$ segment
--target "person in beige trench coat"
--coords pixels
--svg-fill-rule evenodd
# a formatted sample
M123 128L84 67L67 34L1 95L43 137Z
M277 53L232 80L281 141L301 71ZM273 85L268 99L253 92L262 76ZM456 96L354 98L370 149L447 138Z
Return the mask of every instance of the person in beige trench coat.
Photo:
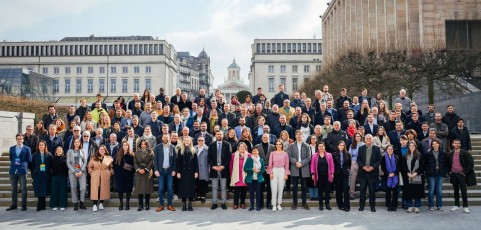
M90 198L94 203L93 207L93 211L97 213L98 209L103 210L103 201L110 199L110 181L113 174L113 159L110 155L105 145L101 145L96 152L91 160L88 165L88 172L91 176L90 185L91 192L90 193Z

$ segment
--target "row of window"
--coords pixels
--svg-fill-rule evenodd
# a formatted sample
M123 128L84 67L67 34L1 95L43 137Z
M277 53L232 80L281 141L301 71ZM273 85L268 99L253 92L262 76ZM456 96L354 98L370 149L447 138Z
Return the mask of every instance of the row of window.
M318 54L322 54L322 47L321 43L257 43L256 46L256 53L279 53L283 54L292 53Z
M98 81L98 91L95 91L95 93L106 93L106 79L100 78ZM83 83L82 79L75 79L75 93L79 94L83 93ZM129 93L129 79L121 79L121 93ZM117 80L118 79L114 78L109 79L110 83L110 88L108 89L110 93L117 93ZM64 94L71 94L71 87L72 81L68 78L64 80ZM94 93L94 79L87 79L87 93ZM133 79L133 93L139 93L140 89L140 79ZM55 79L53 89L55 94L60 92L60 80ZM145 88L151 91L151 79L145 79Z
M98 73L94 73L94 67L87 67L87 73L90 74L105 74L106 70L106 67L99 67L98 69ZM41 69L41 73L45 75L48 75L51 68L47 67L42 67ZM122 74L129 74L129 67L124 66L120 68ZM59 75L60 73L60 67L53 67L53 74L55 75ZM71 67L64 67L64 74L67 75L71 74ZM82 74L84 69L80 66L75 68L76 72L76 74ZM117 67L115 66L111 66L110 69L110 73L112 74L116 74L117 72ZM134 66L133 69L133 73L135 74L139 74L140 72L140 67L138 66ZM151 74L152 70L151 66L146 66L145 69L145 74ZM34 67L29 67L29 70L32 71L34 70Z
M310 73L311 71L310 65L304 65L304 70L303 68L304 73ZM274 73L275 71L275 66L273 65L269 65L268 68L268 72L270 73ZM292 65L291 68L291 72L293 73L297 73L298 71L298 66L296 65ZM286 65L280 65L280 69L279 67L280 73L286 73ZM322 65L316 65L316 72L320 72L321 66Z
M118 45L4 45L0 47L1 51L0 53L2 57L38 56L94 56L117 55L159 55L163 53L163 44L120 44Z
M275 92L276 86L276 85L283 84L286 90L288 91L289 87L288 83L287 85L287 80L286 76L281 76L280 75L278 84L275 83L276 77L274 76L268 76L268 91L271 92ZM292 91L296 91L298 90L299 82L299 78L298 76L294 76L290 79L292 79ZM309 81L309 77L305 76L304 75L303 82L304 83L305 83Z

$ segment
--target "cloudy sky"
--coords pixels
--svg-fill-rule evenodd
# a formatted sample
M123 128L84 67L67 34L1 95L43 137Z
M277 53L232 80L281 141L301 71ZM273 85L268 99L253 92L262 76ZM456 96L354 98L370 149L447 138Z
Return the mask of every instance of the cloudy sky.
M173 45L177 51L188 51L192 54L198 55L203 47L211 58L212 68L215 78L214 85L221 84L227 74L227 67L234 57L241 68L241 75L246 83L252 53L251 45L256 38L321 38L321 20L319 16L326 10L328 0L184 0L180 1L166 0L33 0L0 0L2 11L0 15L0 40L15 41L34 41L59 40L66 36L115 36L148 35L164 39Z

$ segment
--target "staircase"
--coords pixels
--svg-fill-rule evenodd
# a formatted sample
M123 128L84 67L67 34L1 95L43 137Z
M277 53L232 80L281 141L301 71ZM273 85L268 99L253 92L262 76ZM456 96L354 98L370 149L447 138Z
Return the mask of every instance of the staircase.
M472 187L468 187L468 200L470 206L481 206L481 135L472 135L472 142L473 150L471 153L474 158L475 167L474 168L478 185ZM0 158L0 206L9 206L11 203L11 195L8 171L10 163L8 157L8 153L4 153ZM445 181L443 185L443 207L454 206L454 194L452 186L449 181ZM34 195L31 176L29 174L27 178L28 201L27 206L30 207L36 207L37 199ZM117 193L112 192L110 200L103 203L107 207L118 207L119 202ZM193 202L193 207L211 207L211 195L210 191L207 195L206 203L202 204L201 202ZM155 201L158 197L157 188L157 181L155 178L154 182L155 192L151 196L151 207L156 207L159 203ZM283 198L283 207L289 207L292 205L292 195L285 192ZM377 192L377 205L382 208L385 204L385 192ZM137 194L132 193L131 207L138 207ZM318 201L310 201L308 198L308 205L311 207L318 207ZM359 206L359 199L351 200L351 206L355 207ZM335 198L335 194L331 194L331 206L336 206ZM227 202L228 207L233 207L233 200L230 198ZM180 199L178 201L174 201L174 207L179 207L181 204ZM423 207L427 207L427 198L422 200ZM67 205L72 206L70 193L68 193L69 200ZM249 207L249 194L247 194L246 202L246 206ZM301 197L301 192L297 190L299 202ZM91 202L87 200L86 205L91 206ZM20 207L21 194L18 194ZM233 197L232 193L229 197Z

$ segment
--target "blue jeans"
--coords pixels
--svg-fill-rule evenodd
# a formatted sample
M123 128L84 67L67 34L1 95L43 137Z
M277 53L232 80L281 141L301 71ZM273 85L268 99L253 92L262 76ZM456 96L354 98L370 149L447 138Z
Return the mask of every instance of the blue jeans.
M438 175L434 177L428 177L428 185L429 189L428 198L428 204L429 208L433 208L434 206L434 194L436 194L436 207L441 208L442 206L442 191L443 181L443 177L439 175Z
M165 183L167 180L167 187L168 195L167 197L168 205L172 205L173 191L173 178L170 169L169 171L162 169L161 169L160 173L160 177L158 177L159 191L159 201L161 206L164 206L164 199Z
M421 199L419 198L415 198L414 201L414 207L419 208L421 207ZM413 199L407 199L406 202L407 207L413 207Z
M317 188L311 188L310 186L309 191L309 198L318 198L318 192Z

